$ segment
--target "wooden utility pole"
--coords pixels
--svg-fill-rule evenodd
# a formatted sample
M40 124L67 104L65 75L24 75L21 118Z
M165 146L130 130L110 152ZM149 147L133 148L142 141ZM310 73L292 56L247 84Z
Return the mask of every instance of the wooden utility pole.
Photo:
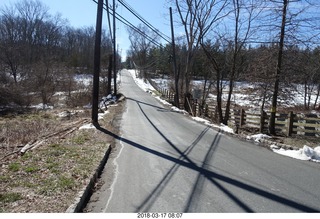
M113 64L114 80L114 95L117 95L117 83L116 85L117 79L116 80L117 76L117 72L116 71L117 67L116 63L117 59L116 48L116 19L115 15L116 9L115 4L115 0L113 0Z
M177 70L176 55L175 44L174 31L173 22L172 13L172 9L170 6L170 18L171 26L172 44L172 53L174 73L175 81L175 91L174 102L176 106L176 107L180 108L179 97L179 74Z
M103 9L103 0L99 0L98 3L97 12L96 27L95 42L94 55L94 59L93 86L92 107L92 122L94 125L98 125L98 115L99 95L99 81L100 67L100 63L101 49L100 51L101 45L101 36Z
M288 4L288 0L283 0L282 20L281 28L279 45L278 56L277 66L275 78L274 90L272 98L272 104L270 118L269 125L268 129L270 134L274 135L276 134L275 130L275 126L276 112L278 95L280 78L282 67L283 52L284 44L285 31L286 23L286 19Z
M109 58L108 74L108 78L107 91L107 95L112 94L112 89L111 85L112 77L112 69L113 55L110 55Z

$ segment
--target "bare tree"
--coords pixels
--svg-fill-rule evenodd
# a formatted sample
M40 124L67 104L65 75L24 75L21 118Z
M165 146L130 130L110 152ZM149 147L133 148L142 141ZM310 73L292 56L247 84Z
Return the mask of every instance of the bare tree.
M129 34L129 38L131 45L131 47L129 53L135 64L140 70L140 74L139 77L144 78L146 78L146 69L151 66L155 64L155 60L150 63L149 64L147 58L148 54L152 48L154 42L157 42L159 36L157 35L146 26L145 26L141 24L136 28L140 30L139 31L138 33L137 30L128 27L127 30ZM149 38L148 40L146 37L147 35ZM144 33L143 35L140 33Z
M320 33L319 30L319 20L316 15L315 12L318 8L316 1L284 0L279 1L271 1L271 8L275 9L271 11L270 17L273 17L272 23L269 27L274 30L278 30L278 34L276 36L278 39L278 44L277 67L274 76L275 76L270 119L269 124L269 134L275 134L275 125L277 106L279 90L279 86L281 79L285 73L283 64L284 54L287 46L294 45L303 48L313 47L318 42ZM277 26L273 25L276 23L281 24Z
M190 92L190 85L192 78L192 68L195 54L199 48L201 40L215 23L225 16L224 10L228 4L228 0L175 0L175 6L179 16L181 24L184 30L185 35L186 47L186 58L184 70L181 75L183 77L185 88L184 86L185 99L185 109L190 110L187 103L189 100L191 95Z
M203 49L215 70L216 76L216 94L218 119L220 123L228 124L231 101L235 79L241 73L244 62L242 60L242 54L248 42L252 37L256 30L252 28L254 22L258 19L259 15L263 9L263 2L259 1L253 1L233 0L227 11L229 16L225 17L226 24L225 28L227 32L208 32L208 29L203 26L201 22L198 23L201 28L201 32L203 32L201 44ZM203 41L210 36L212 37L212 33L216 35L221 42L225 45L223 49L226 56L224 61L222 61L227 63L219 63L215 53L210 52L210 46ZM222 103L223 85L222 80L227 76L228 78L228 91L225 114L223 116ZM226 68L226 76L223 72L223 68ZM230 36L229 32L231 32L231 38Z
M1 15L0 32L0 40L1 38L0 47L0 59L4 66L5 72L9 72L13 78L16 85L18 81L17 79L20 68L23 63L24 57L24 47L25 45L22 40L22 33L21 26L22 20L17 17L14 12L13 8L6 8L1 10L2 16Z
M255 95L253 102L258 106L260 106L260 111L263 112L268 101L270 101L272 94L272 85L273 79L271 76L275 72L277 48L274 46L262 45L257 48L253 49L253 48L249 51L248 55L250 56L249 65L247 70L247 74L245 76L246 80L254 86L253 91L252 91Z
M264 8L261 1L251 0L252 1L242 0L233 0L232 3L233 11L232 13L234 17L233 19L234 25L233 38L233 42L230 44L232 48L231 51L231 66L229 78L229 88L227 100L225 113L223 121L224 125L228 123L230 112L231 99L237 74L240 74L241 68L243 64L241 61L241 54L244 48L248 41L255 32L256 31L252 27L253 24L257 19Z

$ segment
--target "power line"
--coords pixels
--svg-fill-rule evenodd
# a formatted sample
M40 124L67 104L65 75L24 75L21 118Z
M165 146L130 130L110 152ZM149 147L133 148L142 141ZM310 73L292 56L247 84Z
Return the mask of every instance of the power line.
M166 36L165 34L161 32L153 26L147 21L127 3L123 0L119 0L117 1L121 4L130 12L142 22L148 27L155 33L167 42L170 43L171 43L171 41L170 37Z
M116 16L115 16L117 20L126 25L137 32L144 37L150 41L150 42L159 47L161 47L161 45L151 37L146 34L140 30L130 22L126 19L120 15L116 12L115 13ZM106 6L105 2L104 4L104 10L105 10L113 16L114 16L113 11L109 8L111 7ZM98 3L97 0L92 0L93 2Z
M111 29L111 23L109 9L109 5L108 0L106 0L107 15L108 19L109 31L110 32L109 35L110 33L111 43L113 41L113 37Z

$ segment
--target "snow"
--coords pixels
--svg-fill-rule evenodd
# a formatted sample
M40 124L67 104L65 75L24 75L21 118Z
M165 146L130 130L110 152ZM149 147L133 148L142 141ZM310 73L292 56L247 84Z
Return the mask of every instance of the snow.
M305 145L304 147L298 150L286 150L275 145L271 145L270 148L276 153L294 158L296 159L309 161L320 162L320 146L313 149L310 147ZM171 104L166 101L162 99L154 93L155 89L146 81L142 79L136 78L136 70L128 70L132 76L136 84L143 90L150 93L163 104L172 106L171 109L172 111L184 114L188 114L187 112L171 105ZM223 124L217 125L213 124L209 121L205 119L198 117L192 117L193 120L203 123L209 126L217 128L225 132L234 134L234 130L231 128ZM256 107L252 102L252 97L240 93L236 93L233 95L233 99L239 101L238 104L242 105ZM261 142L266 139L271 139L271 137L265 134L258 134L254 135L248 136L245 139L256 142ZM171 80L165 79L153 79L157 84L159 86L162 88L168 89ZM294 105L303 103L302 96L297 94L297 97L294 102L290 102L289 105ZM242 87L253 87L245 83L239 83L239 90ZM201 86L202 81L194 81L193 84L197 86ZM209 97L214 98L210 93Z
M320 146L317 147L313 149L310 147L306 145L302 148L298 150L285 150L281 148L280 149L276 146L275 145L271 145L270 148L276 153L293 158L301 160L309 161L320 162Z
M310 147L306 145L302 148L298 150L286 150L274 144L273 143L270 147L273 152L286 156L297 159L302 160L309 161L320 162L320 146L317 147L313 149ZM271 137L265 134L257 134L255 135L247 136L246 138L247 140L251 140L255 142L260 142L265 139L271 139Z
M231 100L238 105L248 107L256 107L260 102L262 98L258 97L256 92L249 91L255 89L255 90L259 89L260 84L254 84L246 82L235 82L235 84ZM292 86L290 89L291 97L284 100L278 99L279 106L287 107L291 107L304 104L304 86L297 84L292 84ZM162 79L158 78L156 79L152 79L157 85L159 87L168 90L171 84L172 84L172 80L166 78ZM194 89L203 89L204 80L194 80L190 83ZM224 91L222 95L222 100L226 101L228 97L229 85L228 81L223 81ZM314 91L311 96L311 103L314 103L316 98L316 91ZM208 99L216 99L215 95L209 94ZM270 99L267 99L266 106L267 107L271 104ZM243 92L246 91L248 92Z
M260 142L264 139L271 139L271 137L265 134L257 134L255 135L247 136L246 139L248 140L252 140L256 142Z
M214 124L213 124L208 120L198 117L192 117L192 119L198 122L200 122L212 127L217 128L222 131L225 132L234 134L234 130L231 128L223 124L218 125Z
M98 120L99 120L103 119L105 115L109 113L109 111L105 111L104 113L98 113Z
M34 108L39 110L52 109L53 109L53 106L50 106L46 104L41 103L39 104L30 106L32 107L30 108Z
M171 109L172 111L180 113L187 115L188 113L184 110L182 110L174 106L172 106Z
M166 105L173 105L171 104L165 100L162 99L158 96L154 94L152 95L163 104Z
M79 128L79 130L86 129L95 129L96 127L91 123L83 125Z
M135 82L140 88L146 92L152 93L152 92L156 91L153 87L148 81L143 79L137 78L136 73L139 70L128 70L133 78Z

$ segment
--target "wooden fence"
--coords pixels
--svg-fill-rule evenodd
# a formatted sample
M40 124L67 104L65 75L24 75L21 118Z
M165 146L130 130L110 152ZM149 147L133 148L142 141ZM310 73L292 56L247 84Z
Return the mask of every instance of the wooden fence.
M320 137L320 119L317 115L313 114L306 115L304 114L296 114L292 112L287 113L276 113L276 132L279 134L284 134L288 136L297 135ZM248 128L254 129L258 132L263 133L268 133L268 125L270 117L270 113L264 111L263 113L255 111L251 109L232 108L230 111L230 116L229 125L235 129ZM212 122L216 122L218 117L216 107L213 103L205 105L203 109L200 109L199 101L195 100L191 100L190 104L190 111L193 116L198 116L205 117L212 121ZM158 88L155 83L151 82L154 87L161 93L162 97L169 102L173 103L174 99L174 93L162 88ZM181 103L180 108L184 105Z

